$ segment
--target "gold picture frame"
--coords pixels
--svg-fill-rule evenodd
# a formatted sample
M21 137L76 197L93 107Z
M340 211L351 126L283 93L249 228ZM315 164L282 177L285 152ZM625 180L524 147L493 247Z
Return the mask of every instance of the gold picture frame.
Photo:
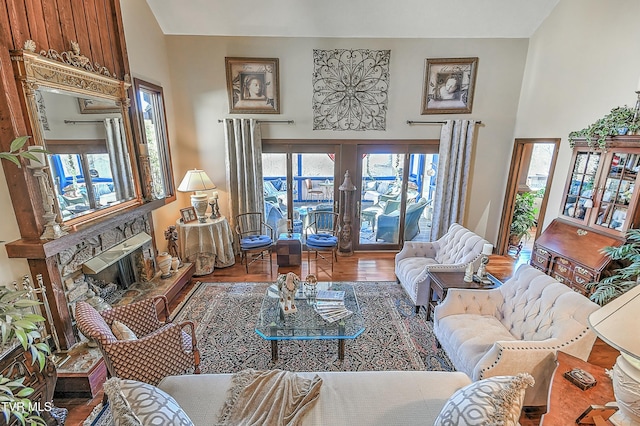
M188 223L198 220L197 215L194 207L192 205L191 207L187 207L180 209L181 218L183 223Z
M426 59L421 114L436 114L471 113L474 95L478 61L478 57L468 58L444 58Z
M229 112L241 114L280 114L279 80L279 58L246 58L226 57L225 62L227 87L229 102Z

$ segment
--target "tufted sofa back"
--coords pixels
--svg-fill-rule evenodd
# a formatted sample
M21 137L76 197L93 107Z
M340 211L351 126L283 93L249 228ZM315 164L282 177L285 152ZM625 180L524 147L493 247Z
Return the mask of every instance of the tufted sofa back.
M457 223L453 223L449 228L446 234L436 241L437 246L435 260L440 264L454 264L469 263L480 257L484 243L488 245L488 241Z
M587 297L575 292L555 279L528 265L521 265L510 279L503 284L500 288L503 298L503 303L496 315L513 336L520 340L528 340L539 341L551 338L557 338L562 340L583 334L588 327L587 318L590 313L598 309L598 305L590 301Z

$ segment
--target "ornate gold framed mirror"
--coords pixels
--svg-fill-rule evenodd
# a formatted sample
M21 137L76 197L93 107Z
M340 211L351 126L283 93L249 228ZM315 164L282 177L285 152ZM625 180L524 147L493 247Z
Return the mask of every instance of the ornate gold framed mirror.
M45 165L48 169L50 182L47 191L41 188L46 216L49 204L58 217L57 221L70 225L141 203L140 187L133 147L132 133L128 110L130 103L126 93L130 83L116 79L106 68L91 63L87 57L80 55L77 44L72 42L72 51L59 53L52 50L35 53L35 43L28 41L24 50L10 52L15 74L23 93L23 103L28 116L34 143L45 148L48 152Z

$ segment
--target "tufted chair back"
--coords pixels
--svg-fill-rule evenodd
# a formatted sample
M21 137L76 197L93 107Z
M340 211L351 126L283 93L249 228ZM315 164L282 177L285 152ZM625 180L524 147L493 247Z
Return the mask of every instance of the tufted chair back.
M436 263L445 264L449 264L470 263L479 258L484 244L489 243L485 239L462 226L454 222L449 228L446 234L441 237L437 242L435 257Z
M556 338L562 340L585 333L587 329L587 318L590 313L598 309L598 305L572 290L565 285L531 267L519 267L513 277L504 283L499 289L504 301L498 310L497 317L512 335L520 340L540 341L551 338Z

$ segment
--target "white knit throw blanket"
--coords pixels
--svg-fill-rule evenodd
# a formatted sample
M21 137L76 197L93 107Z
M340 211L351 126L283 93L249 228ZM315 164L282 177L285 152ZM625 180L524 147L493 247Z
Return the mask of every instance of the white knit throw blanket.
M301 424L301 420L313 405L319 396L322 379L316 375L311 379L306 379L294 373L277 369L263 371L248 369L234 374L227 398L220 415L218 425L232 426L241 425L283 425L292 426Z

